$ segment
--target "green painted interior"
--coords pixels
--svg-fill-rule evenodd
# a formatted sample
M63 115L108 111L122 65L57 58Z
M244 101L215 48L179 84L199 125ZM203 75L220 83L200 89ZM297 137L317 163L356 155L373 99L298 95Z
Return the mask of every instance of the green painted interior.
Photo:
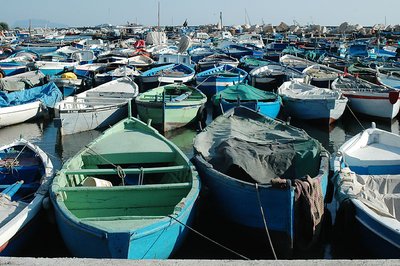
M132 216L132 220L136 216L165 216L173 213L175 207L187 194L191 187L191 183L179 183L177 184L137 186L113 187L109 188L87 187L74 187L59 189L64 200L65 205L72 214L79 218L102 218L109 217L105 220L116 219L127 220L119 216Z

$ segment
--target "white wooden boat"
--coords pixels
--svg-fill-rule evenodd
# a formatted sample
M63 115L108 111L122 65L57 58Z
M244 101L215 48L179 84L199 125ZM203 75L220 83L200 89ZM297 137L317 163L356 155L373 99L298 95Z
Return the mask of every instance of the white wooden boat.
M399 112L400 105L399 96L399 91L382 86L376 85L364 80L349 76L343 77L341 76L332 82L332 89L340 90L349 100L349 107L354 111L365 115L383 118L393 119Z
M374 122L371 128L366 129L353 137L341 146L334 159L334 181L336 188L335 196L337 200L339 209L336 220L337 225L341 226L349 239L357 239L373 256L381 258L399 258L400 250L400 135L376 128Z
M23 90L11 92L7 94L1 93L0 96L0 127L3 127L24 122L28 120L42 116L47 111L47 107L53 108L56 103L62 99L62 94L54 83L49 83L42 86L32 88L28 90Z
M61 128L61 134L66 135L98 128L109 126L117 122L127 116L128 102L137 96L139 92L138 86L133 80L128 77L122 77L76 95L68 97L56 105L55 110L55 124Z

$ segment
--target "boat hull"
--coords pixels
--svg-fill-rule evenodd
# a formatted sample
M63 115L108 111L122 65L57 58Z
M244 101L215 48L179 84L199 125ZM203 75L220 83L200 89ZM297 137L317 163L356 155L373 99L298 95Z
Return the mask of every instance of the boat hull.
M195 165L205 185L208 189L212 208L219 214L229 221L247 228L258 229L265 229L262 213L260 211L260 204L262 206L267 224L268 230L282 237L274 242L282 249L293 249L294 245L294 200L295 194L294 187L290 185L286 188L276 188L269 185L259 185L257 190L255 184L244 182L228 176L216 170L199 155L196 155L193 159ZM325 197L327 189L328 177L328 156L321 156L320 176L316 177L320 180L323 196ZM259 193L259 199L257 193Z
M169 131L178 128L183 127L196 121L199 110L203 105L202 103L193 105L186 104L182 104L166 103L165 105L161 102L154 103L138 102L137 100L137 110L140 117L142 121L147 121L151 118L151 123L154 127L162 129L165 131Z
M39 117L43 114L42 109L43 111L42 106L40 101L19 105L18 106L4 107L0 108L0 127L3 127L15 124L21 123L34 118Z
M93 109L67 110L67 111L56 109L56 121L54 122L60 126L61 135L68 135L76 133L105 127L110 126L116 123L128 115L128 110L127 103L124 104L111 106L100 107Z
M340 118L343 114L345 110L348 100L347 98L341 99L298 99L285 96L282 96L284 106L284 110L287 115L290 116L305 120L312 120L328 122L330 124L334 122Z
M107 232L99 230L70 219L70 217L65 216L57 204L54 204L55 208L55 216L58 227L62 237L68 249L74 256L90 258L108 258L131 259L168 259L181 245L188 232L187 224L191 224L194 217L196 200L194 199L185 206L186 210L177 218L181 223L167 217L162 220L148 231L138 232Z
M400 102L398 98L394 104L391 103L389 93L377 93L365 91L361 92L351 92L343 91L343 95L349 99L349 105L352 111L366 115L376 117L392 119L399 113Z

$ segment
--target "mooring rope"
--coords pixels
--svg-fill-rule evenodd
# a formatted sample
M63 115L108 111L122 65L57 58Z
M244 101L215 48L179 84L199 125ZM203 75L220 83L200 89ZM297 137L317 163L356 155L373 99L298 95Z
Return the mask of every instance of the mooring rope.
M348 104L346 104L347 108L349 109L351 113L354 117L363 130L365 130L365 128L357 117L352 110Z
M262 216L264 225L265 226L265 230L267 234L269 243L272 251L273 253L274 259L277 260L277 255L276 255L274 247L271 239L267 225L265 216L261 202L259 193L258 184L259 183L255 183L255 187L256 189L258 202Z
M193 232L204 238L209 241L215 244L232 253L246 260L250 260L251 259L247 257L225 246L210 238L206 236L198 231L183 223L176 218L171 215L169 215L167 216L176 221Z
M118 177L120 177L122 181L122 185L124 186L125 185L125 181L126 173L125 173L123 168L119 165L117 165L110 161L101 154L97 152L88 146L86 144L85 147L96 155L103 159L103 160L111 165L115 168L116 168L117 173Z

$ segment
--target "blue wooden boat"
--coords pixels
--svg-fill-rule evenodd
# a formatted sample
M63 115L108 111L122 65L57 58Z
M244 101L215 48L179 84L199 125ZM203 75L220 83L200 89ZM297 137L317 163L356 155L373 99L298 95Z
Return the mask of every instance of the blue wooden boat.
M225 65L229 65L233 67L237 67L239 64L239 60L233 57L227 55L223 53L214 53L203 58L198 61L197 66L200 71L203 71L214 68L217 66Z
M292 80L283 83L278 89L277 93L282 97L284 113L288 116L295 117L299 119L323 123L326 125L333 123L339 119L345 111L348 100L340 91L317 87L316 86Z
M27 64L23 64L16 62L0 62L0 78L1 78L5 76L10 76L18 74L23 73L28 69L26 65Z
M228 86L236 84L242 82L247 76L247 72L239 68L233 67L229 65L220 65L222 66L215 67L211 69L201 72L196 75L196 82L197 86L203 93L209 97L213 96L223 90Z
M334 172L335 196L338 203L338 209L335 223L345 235L347 239L359 240L355 244L363 246L371 254L376 257L398 259L400 258L400 143L400 135L376 128L373 122L372 127L364 130L347 141L340 147L334 159Z
M53 177L53 166L51 161L47 155L37 146L28 141L21 138L9 144L0 147L0 233L0 256L6 256L15 255L24 245L29 243L29 236L33 234L40 221L38 217L45 199Z
M106 131L65 163L56 176L50 190L50 196L54 206L57 225L66 245L73 256L82 257L136 259L167 259L181 245L188 230L186 226L190 224L193 218L200 189L199 177L189 159L171 142L158 133L155 129L135 118L128 117Z
M13 54L7 58L0 60L0 73L4 76L10 76L18 74L23 73L33 66L33 62L39 58L38 54L32 51L26 51L22 50Z
M320 143L308 135L304 131L277 120L272 119L245 107L237 107L218 117L201 132L196 137L194 143L195 155L193 160L203 182L208 190L211 202L209 206L229 221L255 230L266 229L260 207L264 210L268 231L274 234L273 245L281 250L291 250L294 246L298 247L307 248L318 233L321 220L316 220L311 228L307 227L300 228L295 225L306 224L306 219L300 215L310 213L310 209L296 209L297 203L295 196L299 191L299 184L306 182L312 187L316 196L315 206L319 206L319 214L314 217L321 218L323 211L323 199L326 195L328 180L329 156ZM302 241L302 234L307 232L315 234L308 236L307 241ZM301 178L308 174L307 179Z
M146 87L146 88L159 86L161 84L182 83L190 82L194 78L195 70L191 67L187 65L183 64L178 64L172 63L174 64L168 64L155 67L150 69L146 71L141 74L140 78L142 85Z
M229 44L222 48L221 47L221 51L231 57L239 59L244 56L253 55L253 50L242 45L234 44Z
M376 70L376 77L378 82L383 85L394 89L400 90L400 68L398 67L388 67L390 68L384 67L377 67Z
M273 119L276 118L279 113L280 109L282 103L281 98L278 94L257 89L247 84L240 83L230 86L219 93L213 96L213 116L215 117L239 105L247 107Z

